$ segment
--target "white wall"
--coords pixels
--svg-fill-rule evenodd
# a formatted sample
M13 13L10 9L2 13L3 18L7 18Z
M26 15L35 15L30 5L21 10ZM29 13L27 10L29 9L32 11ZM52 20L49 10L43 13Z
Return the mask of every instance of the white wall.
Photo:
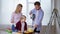
M1 0L0 1L0 17L1 15ZM1 16L0 18L0 24L1 22Z
M24 3L26 3L25 1L24 2L22 0L21 1L20 0L1 0L1 14L2 16L1 16L2 18L1 18L2 22L0 24L12 24L10 22L11 21L10 19L11 19L11 14L12 14L12 12L14 12L16 8L17 4L21 3L24 4L23 8L24 8L22 11L26 15L26 4L24 4ZM23 2L23 3L22 2Z
M2 17L1 15L2 19L2 22L0 24L10 24L10 18L11 14L10 16L12 10L13 13L13 6L14 8L13 4L14 5L12 0L1 0L1 6L2 4L1 9L1 13Z
M21 1L23 0L19 1L21 0L1 0L1 7L2 5L1 10L2 10L1 13L2 17L1 15L2 19L1 18L2 22L0 24L12 24L10 22L11 14L15 9L17 4L21 2L24 6L23 7L23 12L26 16L27 14L27 10L26 12L27 8L25 7L27 7L26 3L25 5L26 1ZM47 25L49 22L49 21L51 14L52 10L51 12L51 0L46 0L48 1L44 0L41 0L41 6L44 11L44 17L42 23L43 25Z
M51 0L41 0L41 6L44 12L44 17L42 23L43 25L47 25L49 22L49 21L51 14L52 10L51 12Z
M54 3L55 3L54 7L58 10L59 18L60 16L60 0L55 0ZM60 27L57 21L56 23L56 31L57 33L55 34L60 34ZM60 21L60 18L59 19ZM59 21L59 23L60 23L60 22Z
M0 17L1 15L1 0L0 1ZM1 16L0 18L0 24L1 22Z
M60 0L56 0L56 8L57 8L59 12L58 11L60 17Z
M51 0L51 11L53 11L54 7L54 0Z

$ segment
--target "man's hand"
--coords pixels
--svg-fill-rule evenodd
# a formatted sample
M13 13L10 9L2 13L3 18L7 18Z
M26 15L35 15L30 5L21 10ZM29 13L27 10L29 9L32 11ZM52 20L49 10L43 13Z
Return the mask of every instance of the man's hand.
M39 26L35 24L34 27L37 28Z

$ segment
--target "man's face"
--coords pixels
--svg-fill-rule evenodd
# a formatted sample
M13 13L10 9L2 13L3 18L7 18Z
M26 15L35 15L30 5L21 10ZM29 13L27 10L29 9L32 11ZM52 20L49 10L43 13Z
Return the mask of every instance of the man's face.
M35 7L38 11L40 9L40 5L35 5Z

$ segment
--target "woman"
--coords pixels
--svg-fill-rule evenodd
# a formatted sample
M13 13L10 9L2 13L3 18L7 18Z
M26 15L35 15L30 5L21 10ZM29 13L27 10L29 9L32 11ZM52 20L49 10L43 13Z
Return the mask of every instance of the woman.
M12 31L14 31L15 27L14 25L16 25L16 24L20 19L21 15L22 17L22 11L21 13L22 9L22 6L23 8L22 4L18 4L16 8L15 12L13 12L11 18L12 16L11 21L12 25L13 23L12 27Z

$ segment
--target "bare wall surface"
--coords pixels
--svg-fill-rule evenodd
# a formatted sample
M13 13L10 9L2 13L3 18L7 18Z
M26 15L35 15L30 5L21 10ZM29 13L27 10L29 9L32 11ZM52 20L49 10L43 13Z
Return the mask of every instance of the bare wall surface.
M16 6L20 1L18 0L2 0L0 1L1 3L2 8L1 6L1 12L2 22L0 24L10 24L8 25L12 24L10 22L11 17L11 13L15 10ZM49 21L51 14L52 10L51 12L51 0L46 0L48 1L44 0L41 0L41 6L44 12L44 17L42 23L42 25L46 25L50 22ZM23 4L24 4L24 3L23 2ZM27 4L28 4L28 3L27 2ZM24 7L25 7L25 6L24 5ZM26 10L27 10L27 9L26 8ZM25 13L25 12L24 11L24 13ZM26 13L27 15L27 12Z
M60 20L60 0L54 0L54 6L58 11L59 16L59 20ZM60 34L60 30L59 25L57 20L56 25L56 30L57 34ZM59 22L59 23L60 23L60 22Z

